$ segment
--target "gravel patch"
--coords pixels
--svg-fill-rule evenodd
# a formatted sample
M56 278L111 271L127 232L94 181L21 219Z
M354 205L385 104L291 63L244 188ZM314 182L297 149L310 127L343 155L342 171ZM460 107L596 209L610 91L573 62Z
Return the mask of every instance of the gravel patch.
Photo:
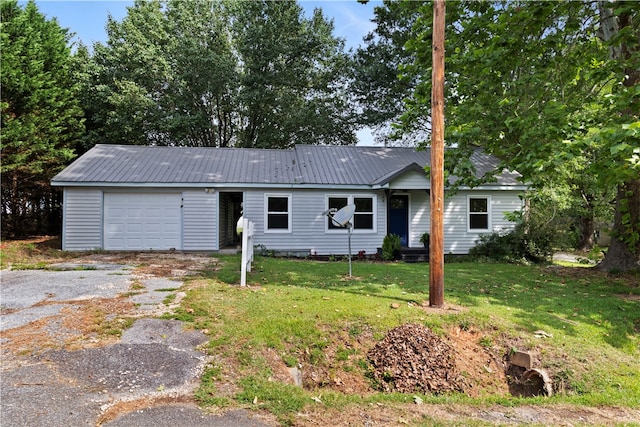
M62 309L70 306L67 304L50 304L48 305L44 305L26 308L21 310L0 316L0 331L3 331L19 327L24 326L36 320L46 317L58 315Z
M192 349L208 341L208 337L199 331L193 331L185 330L182 322L175 320L164 320L158 319L144 318L136 321L133 326L124 332L121 338L121 343L126 344L151 344L160 343L175 349L184 350Z
M78 301L96 298L114 298L118 295L127 291L131 282L130 273L123 266L118 270L50 271L46 270L14 271L2 271L2 286L0 290L0 298L3 309L19 309L29 307L41 302Z

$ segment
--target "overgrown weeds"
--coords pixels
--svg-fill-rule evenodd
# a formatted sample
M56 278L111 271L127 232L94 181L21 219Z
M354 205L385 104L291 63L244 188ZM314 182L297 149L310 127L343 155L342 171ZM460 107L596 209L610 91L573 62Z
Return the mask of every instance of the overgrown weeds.
M36 238L19 241L5 241L0 244L0 269L4 269L11 268L16 270L29 269L45 269L52 259L64 259L70 256L68 253L60 250L60 240L49 236L44 236Z

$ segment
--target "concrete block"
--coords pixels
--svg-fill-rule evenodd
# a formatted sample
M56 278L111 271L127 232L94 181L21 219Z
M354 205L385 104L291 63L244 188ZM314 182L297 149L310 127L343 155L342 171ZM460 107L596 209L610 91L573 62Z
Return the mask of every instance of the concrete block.
M513 365L519 366L526 369L532 369L537 362L535 355L533 353L520 351L516 351L510 355L510 363Z

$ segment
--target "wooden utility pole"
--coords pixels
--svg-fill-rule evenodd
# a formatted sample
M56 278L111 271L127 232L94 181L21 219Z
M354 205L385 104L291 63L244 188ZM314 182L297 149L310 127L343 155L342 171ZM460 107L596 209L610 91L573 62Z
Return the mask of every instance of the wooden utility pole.
M433 10L432 70L432 92L431 96L432 106L432 138L431 143L430 188L430 276L429 297L430 307L440 307L444 305L444 223L443 219L444 213L444 78L445 56L444 46L445 34L445 0L435 0Z

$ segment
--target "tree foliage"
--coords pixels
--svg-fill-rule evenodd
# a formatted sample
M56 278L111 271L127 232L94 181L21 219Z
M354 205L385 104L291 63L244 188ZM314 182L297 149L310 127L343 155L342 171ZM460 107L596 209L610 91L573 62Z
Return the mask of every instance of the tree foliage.
M332 36L333 26L317 9L311 18L304 17L301 7L294 1L209 1L153 0L135 2L121 23L110 18L107 26L108 42L94 45L94 54L86 64L86 109L93 139L113 143L199 146L285 148L297 143L352 144L356 140L346 95L346 68L349 62L342 41Z
M446 79L447 83L446 139L458 145L458 150L447 152L446 165L448 171L462 177L472 176L473 166L467 158L473 147L480 147L503 160L502 166L518 170L527 182L540 187L559 182L570 183L575 190L574 199L588 211L593 212L591 201L603 206L617 191L615 237L604 264L608 268L637 268L640 257L640 125L638 117L640 56L638 52L640 18L638 9L633 2L542 2L512 1L490 2L461 1L447 3ZM398 65L405 78L415 82L415 88L406 100L400 126L403 131L413 132L429 114L430 98L432 2L404 2L397 10L404 18L412 17L405 48L409 58ZM465 182L471 185L479 183L472 180Z
M394 124L399 122L402 115L405 111L404 101L415 88L416 79L408 75L400 76L400 68L411 61L412 56L405 46L411 34L411 28L417 17L417 10L411 10L397 1L385 0L383 6L376 6L373 21L376 25L375 30L365 36L363 47L358 48L354 54L354 64L351 69L352 79L351 90L358 107L357 120L359 124L373 128L377 141L387 145L415 145L426 138L430 129L430 115L423 116L413 127L413 131L406 130L401 133L394 132Z
M1 102L2 190L2 234L8 236L47 232L50 224L57 224L49 219L58 213L59 195L49 189L49 180L74 157L74 149L79 140L83 130L76 85L72 79L70 50L68 46L69 34L54 20L46 20L32 0L22 8L14 1L2 1L1 6L1 41L2 47Z

